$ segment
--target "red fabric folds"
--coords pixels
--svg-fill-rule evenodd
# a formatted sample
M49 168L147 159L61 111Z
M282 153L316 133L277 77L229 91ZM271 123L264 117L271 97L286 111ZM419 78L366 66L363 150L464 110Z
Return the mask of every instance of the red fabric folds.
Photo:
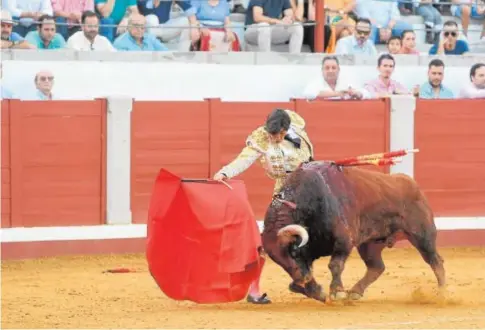
M261 238L255 218L248 200L245 185L242 181L232 180L228 182L233 189L211 180L198 180L194 182L188 182L162 168L155 183L150 203L147 227L147 244L146 255L150 271L160 289L169 297L176 300L188 300L200 303L220 303L238 301L246 296L251 282L255 280L260 272L261 260L257 250L261 245Z

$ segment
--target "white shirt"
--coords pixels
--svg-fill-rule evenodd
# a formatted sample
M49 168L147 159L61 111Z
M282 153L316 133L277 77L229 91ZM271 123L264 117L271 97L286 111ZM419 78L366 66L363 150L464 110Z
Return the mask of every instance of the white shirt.
M485 98L485 89L480 89L476 87L473 83L468 83L465 87L461 89L459 94L459 98Z
M82 51L89 51L93 50L98 51L116 51L116 50L107 38L103 36L99 35L96 36L92 45L90 41L86 38L83 31L78 31L69 38L67 42L67 47L71 49Z
M370 98L370 94L363 88L359 88L356 84L352 84L341 76L338 77L335 89L331 88L321 75L319 78L312 81L307 85L303 93L303 97L309 99L315 99L319 93L326 91L338 91L347 90L350 88L357 90L363 94L364 99ZM340 97L331 97L330 99L343 99Z

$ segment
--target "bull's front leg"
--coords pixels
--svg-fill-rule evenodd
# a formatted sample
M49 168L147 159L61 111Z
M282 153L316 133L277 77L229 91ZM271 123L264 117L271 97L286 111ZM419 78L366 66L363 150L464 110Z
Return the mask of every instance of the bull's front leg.
M332 280L330 284L330 298L333 300L338 300L347 298L347 294L344 288L341 277L343 271L345 267L345 263L349 256L352 250L352 245L348 242L337 242L335 246L334 252L331 257L328 267L332 275Z

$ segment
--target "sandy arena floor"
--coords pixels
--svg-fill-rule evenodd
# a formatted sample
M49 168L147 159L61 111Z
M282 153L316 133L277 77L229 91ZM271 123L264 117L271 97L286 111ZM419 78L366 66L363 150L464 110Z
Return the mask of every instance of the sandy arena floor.
M435 285L434 274L414 249L385 250L386 271L380 279L370 287L364 299L355 303L333 303L326 305L287 291L289 277L272 262L268 262L264 272L262 286L273 300L273 304L260 306L248 304L244 301L230 304L214 305L199 305L189 302L178 302L167 299L147 272L146 262L143 255L59 258L30 261L2 262L2 328L210 328L434 328L485 328L485 247L472 249L442 249L448 280L448 291L446 300L433 298L432 292ZM355 252L347 264L343 279L348 288L364 273L364 265ZM329 276L326 258L316 263L315 267L317 278L328 290ZM102 273L107 269L119 267L135 268L139 272L119 274Z

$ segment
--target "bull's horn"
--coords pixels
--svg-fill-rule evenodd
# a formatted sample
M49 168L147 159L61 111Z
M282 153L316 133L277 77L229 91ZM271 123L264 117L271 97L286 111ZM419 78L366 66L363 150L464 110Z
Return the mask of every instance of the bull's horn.
M299 246L297 247L301 247L308 243L309 237L307 230L303 227L299 225L293 224L292 225L288 225L284 227L279 230L277 236L281 236L285 234L297 235L300 236L301 240L302 240Z

